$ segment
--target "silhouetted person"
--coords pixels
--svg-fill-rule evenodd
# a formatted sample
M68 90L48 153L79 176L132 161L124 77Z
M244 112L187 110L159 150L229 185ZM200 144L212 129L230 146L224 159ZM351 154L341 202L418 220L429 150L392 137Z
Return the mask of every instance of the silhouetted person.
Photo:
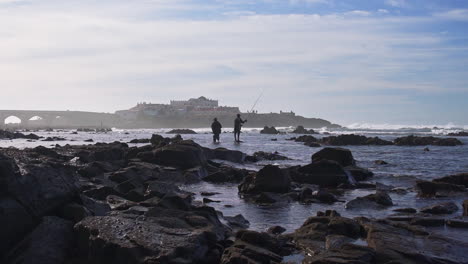
M211 126L213 134L213 142L219 142L220 138L219 136L221 132L222 125L221 124L217 119L218 118L214 118L214 120Z
M239 113L238 115L237 113L237 117L234 122L234 137L236 142L240 142L240 136L242 124L243 124L248 121L246 120L242 120Z

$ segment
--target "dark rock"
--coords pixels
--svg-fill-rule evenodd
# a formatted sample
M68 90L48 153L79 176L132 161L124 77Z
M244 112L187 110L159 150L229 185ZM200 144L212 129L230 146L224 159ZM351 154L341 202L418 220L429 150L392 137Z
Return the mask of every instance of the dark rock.
M431 150L427 147L423 149L423 151L428 152Z
M417 210L413 208L397 208L399 209L394 209L393 211L401 213L406 213L413 214L417 212Z
M269 228L268 227L267 233L275 235L279 235L285 232L287 230L283 227L279 226L274 226Z
M460 219L450 219L446 220L446 225L451 227L460 228L468 228L468 221Z
M213 200L208 198L203 198L203 203L220 203L220 201Z
M282 199L285 198L275 193L265 192L259 193L261 194L256 195L252 198L252 202L256 203L257 204L262 204L266 205L269 204L280 203L288 200Z
M59 213L58 215L63 218L72 221L76 223L84 219L85 217L92 216L92 214L85 206L75 203L69 203L61 208Z
M7 139L11 140L12 139L24 139L37 140L42 138L34 134L25 135L25 134L17 132L12 132L4 130L0 130L0 139Z
M297 126L293 132L292 130L292 133L299 134L319 134L316 132L312 129L308 130L306 129L302 126Z
M314 256L308 256L304 259L303 263L313 264L332 263L376 263L376 255L375 251L371 248L363 246L356 245L344 242L350 240L343 237L341 241L338 243L337 248L325 251L321 253Z
M151 181L146 183L147 187L145 193L145 198L148 199L153 197L157 197L161 198L167 195L190 195L190 193L185 191L182 191L178 186L173 183L164 182L160 181Z
M320 147L322 146L318 143L314 142L305 142L304 145L311 147Z
M460 137L464 137L468 136L468 132L462 131L461 132L453 133L449 133L448 136Z
M249 172L247 170L243 169L238 169L231 167L221 167L220 169L213 173L211 173L207 176L203 178L203 181L211 182L216 183L227 183L225 182L239 183L247 176Z
M318 141L318 139L312 136L308 135L305 135L295 138L294 139L295 142L312 143L317 143Z
M445 219L438 218L422 217L415 217L417 218L413 218L410 222L411 225L418 225L427 227L431 227L444 226L445 224Z
M239 192L245 194L257 194L263 192L268 192L285 193L291 190L291 180L287 174L283 173L281 169L276 166L271 165L267 165L259 171L246 177L243 181L239 186Z
M111 143L97 143L94 145L82 146L80 151L77 154L81 161L87 163L95 161L106 161L113 162L124 159L126 152L128 149L128 145L124 143L116 142Z
M201 194L200 192L201 196L213 196L221 193L215 192L201 192Z
M0 200L0 233L1 237L0 244L0 256L4 256L8 250L21 240L22 237L32 230L36 223L35 219L28 212L22 205L15 200L11 198L7 197L2 197ZM0 176L3 172L3 167L0 174Z
M454 175L453 175L442 177L443 178L434 179L433 182L439 182L452 184L457 185L462 185L468 188L468 173L462 173Z
M308 165L297 168L290 168L288 171L293 181L301 183L305 183L318 185L322 187L336 187L342 184L349 184L350 182L348 176L344 170L341 165L334 161L323 160L321 161L312 163Z
M43 146L38 146L33 149L34 152L43 156L46 156L52 158L57 159L61 157L57 152L49 148L47 148Z
M232 217L226 216L224 218L227 222L230 227L235 228L246 229L250 226L250 222L246 219L240 214L237 215Z
M260 132L260 134L279 134L279 130L278 132L275 127L272 126L272 127L265 126Z
M55 141L66 141L66 139L61 137L46 137L48 138L41 140L44 141L48 142Z
M340 235L328 235L325 240L325 249L328 250L338 249L342 247L344 245L354 241L355 240L346 236Z
M425 207L420 209L420 211L424 213L437 214L451 214L457 211L458 211L458 206L453 202L443 202L445 203L441 203Z
M85 208L95 216L102 216L107 215L107 214L111 209L108 203L90 198L84 195L81 195L80 198Z
M393 204L391 197L385 192L383 191L378 191L374 194L372 194L362 197L358 197L350 201L345 205L346 209L368 209L373 208L377 209L385 207L392 206Z
M137 144L146 144L151 143L151 140L149 139L134 139L132 140L128 143Z
M53 216L49 216L42 218L42 221L38 227L12 250L4 259L5 263L42 264L60 264L65 263L69 256L74 245L73 223L69 221Z
M356 181L363 181L373 177L374 173L371 171L370 170L359 167L357 166L352 165L344 167L345 171L349 172Z
M464 200L462 205L463 209L463 216L468 216L468 200Z
M289 158L281 155L277 152L272 153L260 151L253 153L253 157L251 157L250 156L249 161L255 162L265 160L273 161L278 160L290 160Z
M334 148L326 147L312 155L312 162L316 163L317 162L324 160L328 160L335 161L339 164L344 167L348 166L355 165L355 161L352 154L350 150L342 148Z
M356 145L393 145L393 143L389 141L383 140L377 137L370 138L370 137L363 136L359 135L349 134L350 135L345 135L333 136L325 137L320 140L320 143L327 145L335 146Z
M421 137L410 135L411 136L400 137L395 139L394 141L395 145L402 146L424 146L428 145L445 146L452 146L463 145L463 143L457 139L455 138L438 138L430 136L426 137Z
M377 255L378 263L455 263L466 262L466 254L464 253L468 247L468 243L451 239L446 237L442 237L435 234L430 234L422 229L417 228L400 223L394 223L386 221L380 221L376 222L370 221L363 221L361 223L365 229L367 234L366 240L369 246L375 250Z
M246 157L246 154L242 153L241 151L231 150L225 148L221 148L211 149L205 148L203 149L207 159L213 159L229 161L235 163L243 163Z
M82 176L88 178L94 178L102 175L105 173L112 172L117 170L121 167L117 164L116 164L109 162L105 162L95 161L97 162L92 162L87 164L83 167L78 170L78 173Z
M190 140L186 140L159 148L154 151L149 155L144 155L144 152L138 154L138 157L144 161L161 165L167 166L171 166L183 169L187 169L192 168L199 166L205 166L207 161L203 150L201 146Z
M173 129L166 133L169 134L182 134L180 135L185 134L197 134L196 132L190 129Z
M388 163L382 160L376 160L374 163L377 165L387 165Z
M86 139L88 140L84 140L84 142L94 142L94 140L92 139Z
M420 180L416 182L416 187L419 195L422 196L426 197L439 196L446 196L457 195L461 193L466 192L466 187L462 185L456 185L442 182L424 181Z
M225 249L220 264L232 264L243 263L260 264L262 263L279 264L283 258L280 256L281 250L281 246L280 242L267 233L262 233L246 230L242 230L237 233L235 241L233 245Z
M312 198L324 203L333 203L339 200L331 193L327 191L323 190L320 190L312 193Z

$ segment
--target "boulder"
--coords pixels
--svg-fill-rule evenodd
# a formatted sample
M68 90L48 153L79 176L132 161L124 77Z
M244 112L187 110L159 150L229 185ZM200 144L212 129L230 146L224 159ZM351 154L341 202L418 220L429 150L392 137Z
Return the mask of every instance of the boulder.
M266 192L285 193L290 191L291 187L291 180L288 175L284 173L279 167L271 165L267 165L259 171L246 177L243 181L239 186L239 192L245 194L258 194L262 192Z
M61 264L66 262L74 246L75 238L73 232L73 222L52 216L43 217L39 226L12 250L4 259L5 263L39 264Z
M428 217L414 217L416 218L412 218L409 223L412 225L416 225L428 227L437 227L444 226L445 224L445 219Z
M81 162L87 163L95 161L106 161L113 162L125 159L125 154L128 149L128 145L124 143L116 142L111 143L97 143L94 145L83 146L79 146L79 151L76 155L79 157Z
M230 227L237 229L246 229L250 226L250 222L246 219L240 214L239 214L235 216L225 216L224 218L227 222Z
M261 151L257 151L251 156L249 156L245 159L248 161L255 162L265 160L273 161L278 160L290 160L288 157L281 155L277 152L272 153Z
M190 129L173 129L166 133L169 134L181 134L179 135L186 134L197 134L196 132Z
M143 139L134 139L130 141L129 142L129 143L134 144L146 144L151 143L151 140L149 139L145 139L145 138Z
M150 153L150 155L146 155L145 152L138 154L138 157L144 161L161 165L166 166L170 166L178 168L185 169L193 168L199 166L205 166L207 161L202 147L191 140L185 140L177 143L171 144L157 149Z
M318 141L318 139L312 136L308 135L302 135L304 136L300 136L296 138L293 138L295 142L312 143L317 143Z
M294 131L290 132L296 134L319 134L316 132L312 129L308 130L306 129L302 126L297 126Z
M233 245L225 249L220 264L235 264L240 263L259 264L263 263L278 264L282 261L281 252L281 245L279 241L267 233L259 233L254 231L242 230L236 234L236 239Z
M374 194L370 194L363 197L358 197L350 201L345 205L346 209L372 209L370 208L381 209L393 205L392 199L391 198L386 192L382 191L376 191L376 193Z
M460 219L450 219L446 220L446 225L451 227L460 228L468 228L468 221Z
M463 216L468 216L468 200L464 200L462 205L463 209Z
M42 138L34 134L25 135L25 134L17 132L12 132L4 130L0 130L0 139L7 139L11 140L14 139L24 139L37 140Z
M334 161L323 160L321 161L312 163L308 165L297 168L293 167L287 170L290 175L292 180L296 182L303 183L318 185L322 187L336 187L342 184L349 184L350 182L348 176L341 165Z
M362 181L367 180L372 177L373 177L374 173L371 171L370 170L359 167L357 166L352 165L344 167L345 171L346 171L351 174L353 178L357 181Z
M408 136L396 138L394 141L394 144L400 146L424 146L428 145L445 146L452 146L463 145L463 143L459 140L455 138L438 138L430 136L426 137L420 137L412 135Z
M453 175L442 177L443 178L434 179L433 182L437 182L446 183L457 185L462 185L468 188L468 173L461 173L459 174Z
M447 196L458 195L462 193L466 192L466 187L462 185L457 185L443 182L427 181L420 180L416 182L416 187L419 195L424 197L441 196Z
M205 154L207 159L212 159L223 160L235 163L243 163L245 159L246 155L240 151L225 149L227 148L219 148L213 149L203 148Z
M337 162L339 164L344 167L354 165L356 163L350 150L342 148L336 148L326 147L317 152L312 155L312 162L316 163L317 162L324 160L329 160Z
M373 138L360 135L348 134L350 135L344 135L324 137L319 142L325 145L337 146L354 145L393 145L393 143L389 141L385 140L383 140L377 137L373 137Z
M267 233L274 235L279 235L285 232L287 230L284 227L280 226L276 225L278 226L273 226L269 228L268 227Z
M314 264L329 263L376 263L376 255L375 251L371 248L364 246L356 245L349 243L343 243L351 240L348 238L342 237L337 246L329 250L325 251L313 256L308 256L304 259L302 263Z
M260 134L277 134L281 133L277 130L276 129L276 128L272 126L272 127L265 126L260 132Z
M380 160L376 160L373 162L377 165L387 165L388 163L386 161Z
M462 131L454 133L449 133L448 136L461 137L466 137L468 136L468 132Z
M420 209L420 211L424 213L437 214L451 214L455 212L459 209L457 205L453 202L443 202L445 203L441 203L433 205L428 206Z
M238 169L231 167L222 167L220 168L214 172L207 174L209 175L205 177L201 180L214 183L227 183L225 182L240 183L247 176L249 172L247 170L243 169Z

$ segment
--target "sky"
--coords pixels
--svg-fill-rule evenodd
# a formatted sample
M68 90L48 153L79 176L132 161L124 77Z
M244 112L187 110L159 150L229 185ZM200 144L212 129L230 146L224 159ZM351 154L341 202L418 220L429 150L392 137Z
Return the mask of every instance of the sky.
M452 124L468 125L468 1L462 0L196 0L0 0L0 109L75 110L107 112L130 108L138 102L167 103L172 99L185 99L202 96L219 100L221 105L238 106L244 111L250 110L259 95L264 91L255 109L261 112L293 111L303 116L324 118L338 124L369 123L406 124Z

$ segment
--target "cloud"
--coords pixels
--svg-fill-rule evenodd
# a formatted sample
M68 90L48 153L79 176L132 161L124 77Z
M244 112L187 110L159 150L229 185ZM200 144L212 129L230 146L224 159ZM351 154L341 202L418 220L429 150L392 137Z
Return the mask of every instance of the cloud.
M447 66L466 65L463 55L451 58L456 51L445 49L443 35L424 32L404 32L403 27L424 25L428 21L410 17L368 16L369 11L356 10L348 14L321 15L317 14L288 14L266 15L232 10L226 15L205 18L192 17L184 12L206 12L220 8L215 5L194 6L193 2L179 1L140 1L130 4L126 1L98 2L84 0L80 4L72 5L68 2L48 2L0 12L0 64L2 95L0 102L3 108L43 108L112 111L128 107L139 101L167 102L171 99L207 95L218 98L226 105L240 105L244 110L250 108L259 90L265 88L265 99L259 107L261 111L293 110L306 116L320 113L329 118L340 118L350 108L358 109L360 104L378 105L384 102L399 102L406 105L415 102L405 95L408 91L434 93L461 89L464 80L462 76L464 68L453 70ZM395 91L392 95L377 93L387 90ZM460 83L451 83L452 79L461 79ZM340 104L346 104L346 108L341 108Z
M385 9L378 9L377 13L378 11L378 13L387 14L389 13L389 11Z
M346 12L345 15L349 15L362 16L370 16L372 13L368 11L360 10L354 10L352 11Z
M463 21L468 21L468 9L455 9L451 10L444 12L435 13L433 16L438 18L450 20Z
M386 4L390 6L401 8L409 7L407 6L409 5L406 0L385 0L385 4Z

